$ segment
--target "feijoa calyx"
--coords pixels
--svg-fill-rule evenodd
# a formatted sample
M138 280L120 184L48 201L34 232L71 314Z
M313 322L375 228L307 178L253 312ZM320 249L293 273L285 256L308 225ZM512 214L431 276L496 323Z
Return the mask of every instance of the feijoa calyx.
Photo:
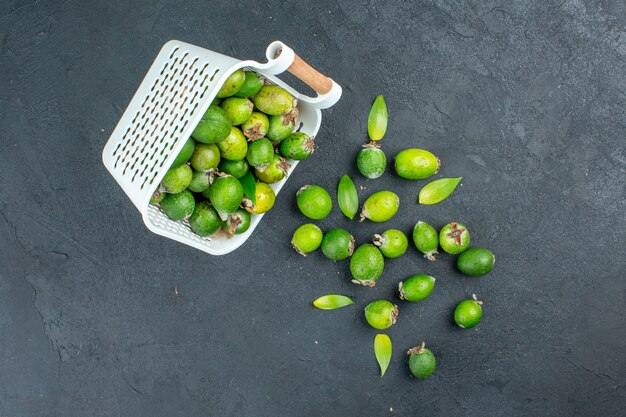
M487 274L493 269L495 262L495 257L491 251L485 248L479 247L473 247L475 248L470 248L460 254L457 260L457 268L466 275L473 276L479 276Z
M233 213L232 213L224 223L224 227L227 233L231 235L236 234L241 234L245 232L249 229L251 221L251 214L243 209L239 208Z
M248 141L254 141L265 136L269 128L269 122L268 117L264 114L260 112L253 112L247 120L241 124L241 129L243 133L248 139Z
M458 254L466 250L470 243L470 235L466 226L457 222L451 222L442 228L439 234L439 244L444 251L450 254Z

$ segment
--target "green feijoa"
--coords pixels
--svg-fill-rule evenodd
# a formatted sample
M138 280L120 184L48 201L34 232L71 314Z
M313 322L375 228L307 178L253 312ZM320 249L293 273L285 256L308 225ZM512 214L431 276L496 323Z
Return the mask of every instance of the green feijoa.
M236 127L232 127L228 136L222 141L217 144L222 158L232 161L237 161L245 159L248 149L248 144L246 138L240 130Z
M213 172L220 162L220 151L216 144L207 144L201 143L195 146L194 152L190 160L190 164L196 171L203 172Z
M444 251L450 254L458 254L464 251L468 248L470 241L470 235L468 230L462 223L452 222L442 228L439 234L439 244Z
M230 97L223 100L220 106L226 113L232 125L239 125L245 122L252 115L253 111L253 103L249 99L245 98L234 97Z
M408 247L408 240L405 234L399 230L395 229L390 229L380 234L375 234L373 240L373 244L378 247L382 254L387 258L397 258L403 255L406 251Z
M225 139L229 134L231 128L231 124L225 111L220 107L216 105L210 105L191 135L196 141L203 143L218 143Z
M365 177L369 179L376 179L383 175L386 168L386 157L383 151L375 145L368 145L370 144L364 146L357 156L357 166L360 173Z
M152 195L150 199L150 204L158 205L156 204L158 204L162 201L166 194L165 192L159 189L157 189Z
M367 218L368 219L375 222L383 222L392 218L398 210L400 202L399 197L394 193L390 191L379 191L369 196L363 206L360 216L360 222Z
M293 132L285 139L280 144L279 150L281 155L288 159L299 160L303 160L309 157L315 150L315 144L314 137L301 132Z
M431 261L435 261L435 254L438 254L437 250L439 245L439 236L436 230L430 225L419 220L414 227L413 232L413 242L418 251L424 254L424 257Z
M203 237L208 236L218 231L222 225L222 221L215 209L206 202L200 202L195 205L193 213L189 218L189 224L192 230L198 235Z
M355 250L350 260L350 268L353 283L373 287L382 274L384 269L384 257L378 248L371 244L363 244Z
M241 125L241 129L243 133L248 139L248 141L254 141L265 136L269 128L269 122L268 117L264 114L260 112L253 112L248 119L245 120Z
M195 207L195 200L193 194L187 190L185 190L176 194L166 194L160 204L162 211L171 219L176 221L185 219L192 215Z
M260 171L264 170L272 161L274 154L274 149L272 144L269 140L265 138L261 138L249 143L248 150L246 158L249 164L253 167Z
M243 189L239 181L235 178L229 175L228 175L215 178L208 191L209 200L218 213L222 220L226 220L228 216L236 211L240 204L243 198Z
M328 192L322 187L315 185L304 185L297 193L297 204L300 210L305 216L315 220L325 219L332 209L332 201Z
M242 85L239 89L234 95L238 97L246 98L254 96L263 86L263 81L257 73L250 71L244 71L245 77L244 81Z
M457 260L457 268L463 273L470 276L479 276L487 274L493 269L495 262L495 257L491 251L485 248L479 247L473 247L475 248L470 248L460 254Z
M161 183L162 187L162 191L173 194L179 193L187 188L193 177L193 171L188 165L184 164L169 169L165 175Z
M355 245L355 238L347 231L340 228L333 228L325 234L321 244L322 251L326 257L334 261L339 261L348 258L353 254Z
M218 167L219 171L233 176L238 179L244 176L249 170L249 165L245 159L234 161L222 159Z
M294 233L291 241L292 247L300 254L304 256L308 253L312 252L319 248L323 238L323 233L319 227L311 223L307 223L298 227Z
M435 283L435 278L431 276L423 274L417 274L419 275L414 275L399 283L398 288L400 299L412 302L416 302L424 300L432 293Z
M238 92L243 85L245 80L245 74L243 70L239 69L232 73L226 80L218 92L216 96L218 98L223 98L231 96Z
M428 151L414 148L406 149L398 153L395 158L395 168L398 175L405 179L416 180L428 178L439 171L440 165L440 161L435 155Z
M482 317L482 301L478 300L475 294L473 294L471 299L461 301L454 310L454 317L455 323L462 328L470 328L476 326L480 321Z
M279 115L287 113L295 106L294 101L294 97L287 91L281 87L274 85L264 85L253 98L255 107L260 111L269 115Z
M190 137L184 144L182 149L177 156L173 162L171 168L177 166L187 162L191 157L193 153L195 146L195 141Z
M209 180L211 174L207 172L194 171L192 179L190 183L187 188L190 191L198 193L202 193L208 189L210 184Z
M423 341L421 344L407 351L409 370L413 376L419 379L426 379L433 373L436 367L436 360L433 354L429 349L425 348L425 344Z
M244 208L249 212L253 214L261 214L270 210L274 205L276 197L274 190L266 183L257 181L255 184L255 189L254 194L255 198L254 202L248 198L245 198L243 202Z
M367 305L364 310L366 320L370 326L376 329L383 330L388 328L395 324L398 316L398 306L386 300L376 300Z
M276 144L287 138L292 133L295 128L296 122L298 115L298 110L294 108L290 111L282 115L270 116L269 119L269 128L266 134L266 137Z
M278 155L274 154L273 158L269 165L260 171L255 167L255 176L261 181L270 184L275 183L281 180L286 176L288 171L291 166L285 159Z
M233 213L229 216L225 222L224 227L227 233L231 235L236 234L241 234L245 232L249 229L251 221L251 214L243 209L239 208Z

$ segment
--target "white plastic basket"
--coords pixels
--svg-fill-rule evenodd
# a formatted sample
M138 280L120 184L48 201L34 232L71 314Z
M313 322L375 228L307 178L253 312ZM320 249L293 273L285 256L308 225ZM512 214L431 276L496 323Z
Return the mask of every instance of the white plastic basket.
M170 41L164 45L125 111L103 150L103 163L140 212L148 229L155 233L183 243L214 255L230 253L244 243L259 223L263 215L253 215L250 227L245 233L231 237L203 238L193 233L187 224L170 220L156 207L149 204L150 197L159 185L163 177L222 85L231 73L241 68L255 71L263 75L269 81L286 89L297 98L299 114L296 126L301 126L300 131L313 136L317 135L321 122L321 109L330 107L338 101L342 91L340 86L312 68L298 57L291 48L278 41L271 43L266 50L267 63L252 61L243 61L209 50L178 41ZM310 86L319 94L316 98L302 95L274 76L287 70ZM277 194L287 179L271 185ZM292 161L290 173L294 170L298 162Z

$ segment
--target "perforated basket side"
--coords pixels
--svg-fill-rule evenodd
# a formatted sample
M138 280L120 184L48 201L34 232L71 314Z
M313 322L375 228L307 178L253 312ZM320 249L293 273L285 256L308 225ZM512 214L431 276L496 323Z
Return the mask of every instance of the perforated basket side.
M164 45L113 132L103 152L104 164L138 209L143 212L146 208L152 191L160 181L166 170L171 164L205 111L223 81L240 61L224 55L178 41L171 41Z

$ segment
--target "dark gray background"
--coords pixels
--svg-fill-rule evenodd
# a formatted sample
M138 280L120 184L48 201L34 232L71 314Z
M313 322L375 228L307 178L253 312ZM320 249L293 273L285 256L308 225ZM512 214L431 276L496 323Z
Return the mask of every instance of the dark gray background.
M416 416L618 416L625 405L625 214L626 58L625 6L621 0L545 2L470 1L398 2L256 2L160 1L2 0L0 11L0 417L55 416ZM299 167L252 238L237 252L216 258L148 232L134 207L99 162L102 148L161 45L170 39L180 39L240 58L262 59L267 43L280 38L344 87L343 99L324 115L317 153ZM366 187L361 198L378 189L396 190L403 202L399 214L386 224L348 222L336 209L320 226L346 226L361 242L390 226L409 231L418 219L439 227L453 219L468 225L474 244L491 247L499 259L493 273L483 278L465 278L455 271L449 255L430 265L412 249L401 259L388 262L384 276L374 290L351 285L346 262L334 264L317 254L304 259L289 249L290 234L305 220L295 209L294 192L305 183L317 183L332 191L344 172ZM383 145L390 160L397 151L410 146L431 149L444 163L438 176L464 176L463 187L438 206L419 207L414 200L423 182L404 182L388 171L380 180L366 181L357 174L353 160L365 139L368 108L376 94L386 95L391 119ZM361 309L370 299L393 298L397 281L415 273L431 273L438 278L434 294L422 304L400 304L399 323L388 331L396 349L386 377L380 379L371 344L376 333L363 322ZM404 351L424 339L437 357L439 367L432 378L423 382L409 378ZM450 318L455 303L475 292L485 300L484 321L474 330L455 329ZM333 312L315 311L310 301L326 292L354 295L357 305Z

